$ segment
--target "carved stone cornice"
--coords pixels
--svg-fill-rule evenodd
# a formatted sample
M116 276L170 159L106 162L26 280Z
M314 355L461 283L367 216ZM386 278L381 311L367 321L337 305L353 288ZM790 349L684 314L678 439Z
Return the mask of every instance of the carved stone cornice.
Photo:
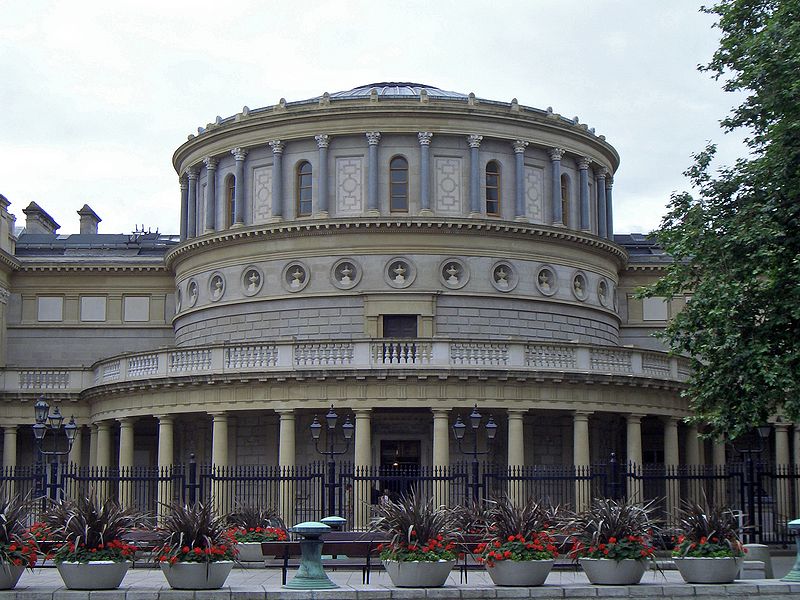
M236 161L244 161L249 151L246 148L238 147L231 149L231 153L234 157Z
M327 134L320 134L315 136L315 141L317 142L318 148L328 148L331 140L331 136Z
M565 150L561 148L554 148L549 148L548 153L551 161L560 161L564 154L565 154Z
M471 134L467 136L467 142L470 148L479 148L482 140L483 136L476 134Z
M433 137L433 133L429 132L418 132L417 136L420 146L429 146Z
M286 145L280 140L272 140L268 142L268 143L272 150L273 154L282 154Z
M380 141L381 137L381 132L371 131L373 132L367 132L365 135L367 139L369 145L378 145Z
M516 154L520 154L525 152L526 147L529 145L529 141L519 140L515 140L512 144L513 149Z

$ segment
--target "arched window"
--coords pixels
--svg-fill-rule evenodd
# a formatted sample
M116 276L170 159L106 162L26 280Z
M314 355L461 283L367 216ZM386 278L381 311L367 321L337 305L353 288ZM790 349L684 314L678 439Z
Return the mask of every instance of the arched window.
M297 168L297 180L296 184L297 198L297 216L308 216L312 214L312 169L311 164L307 161L302 161Z
M230 227L234 224L235 208L235 175L230 174L226 177L224 186L225 210L224 222L226 227Z
M487 163L485 175L485 188L486 210L486 215L500 215L501 181L500 166L497 161L492 160Z
M569 226L569 213L570 205L569 201L570 193L570 180L568 175L562 173L561 178L561 200L562 222L565 226Z
M401 156L396 156L390 160L390 211L395 212L404 212L408 211L408 186L408 163L406 159Z

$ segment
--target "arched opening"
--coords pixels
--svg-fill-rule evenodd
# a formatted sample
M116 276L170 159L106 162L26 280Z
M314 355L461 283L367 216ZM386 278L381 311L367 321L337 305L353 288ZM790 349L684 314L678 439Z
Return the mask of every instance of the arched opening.
M312 213L312 167L309 161L302 161L297 168L297 180L296 185L297 195L296 208L297 216L310 216Z
M566 174L561 174L561 204L562 222L565 226L569 225L569 216L570 204L571 182L569 176Z
M225 179L224 185L225 211L224 219L225 227L229 228L233 225L235 216L235 177L233 174L229 174Z
M396 156L390 160L390 212L408 212L408 190L409 186L408 169L408 162L403 156Z
M485 199L486 205L485 209L487 215L500 216L501 179L500 166L497 161L493 160L487 163L485 174Z

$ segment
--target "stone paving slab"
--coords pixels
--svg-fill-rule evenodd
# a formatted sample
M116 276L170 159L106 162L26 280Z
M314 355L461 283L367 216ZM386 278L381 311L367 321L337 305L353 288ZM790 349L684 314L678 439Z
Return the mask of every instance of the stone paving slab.
M0 592L0 600L318 600L364 600L461 599L466 600L536 598L542 599L625 598L632 600L678 599L717 600L751 597L761 600L788 600L793 597L800 597L800 585L773 580L746 580L726 585L685 585L676 571L646 572L641 584L634 586L591 586L582 572L560 571L551 573L544 586L528 588L506 588L494 586L485 571L470 571L468 583L460 583L460 573L454 569L443 589L394 588L384 571L372 572L369 585L361 584L361 571L329 571L328 576L341 588L329 590L302 591L282 589L280 569L234 569L222 590L183 591L170 589L159 569L130 569L119 590L89 592L66 590L55 568L41 568L31 572L25 572L15 590Z

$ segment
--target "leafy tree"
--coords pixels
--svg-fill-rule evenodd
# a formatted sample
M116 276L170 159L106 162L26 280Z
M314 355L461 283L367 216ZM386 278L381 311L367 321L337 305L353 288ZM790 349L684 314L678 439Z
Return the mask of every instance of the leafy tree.
M695 162L686 172L697 194L677 193L672 195L667 212L654 236L674 260L661 280L642 291L643 296L691 295L688 305L669 325L662 336L674 351L691 355L694 369L686 393L694 410L696 423L709 423L714 434L735 438L775 414L797 422L800 412L800 0L724 0L702 11L719 16L716 26L722 34L719 48L708 65L699 68L724 81L724 90L745 92L747 98L721 122L727 131L743 128L748 134L749 156L713 173L711 167L716 148L711 144L694 156Z

